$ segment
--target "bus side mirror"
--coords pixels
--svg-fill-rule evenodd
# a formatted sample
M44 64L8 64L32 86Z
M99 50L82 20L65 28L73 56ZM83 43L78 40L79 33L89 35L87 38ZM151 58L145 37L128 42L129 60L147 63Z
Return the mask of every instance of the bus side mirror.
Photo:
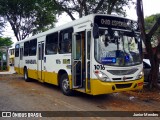
M94 24L93 29L93 35L94 39L100 38L99 37L99 29L97 24Z

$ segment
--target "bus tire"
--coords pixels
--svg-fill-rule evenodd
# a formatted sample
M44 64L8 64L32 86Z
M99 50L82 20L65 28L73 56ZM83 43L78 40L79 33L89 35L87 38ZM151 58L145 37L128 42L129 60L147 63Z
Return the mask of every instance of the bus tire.
M28 77L28 72L26 68L24 70L24 79L26 82L30 82L30 79Z
M60 79L60 85L61 91L62 91L64 95L70 96L73 95L73 91L70 89L69 84L69 79L67 74L63 74Z

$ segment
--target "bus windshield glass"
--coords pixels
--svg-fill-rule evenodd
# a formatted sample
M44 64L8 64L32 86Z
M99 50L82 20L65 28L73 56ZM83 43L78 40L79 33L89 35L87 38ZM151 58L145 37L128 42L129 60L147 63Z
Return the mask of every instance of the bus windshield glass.
M117 66L121 67L137 65L142 63L142 43L139 33L137 33L133 32L108 29L99 29L99 37L95 39L95 48L94 52L96 61L100 63L101 64L109 65L110 66Z

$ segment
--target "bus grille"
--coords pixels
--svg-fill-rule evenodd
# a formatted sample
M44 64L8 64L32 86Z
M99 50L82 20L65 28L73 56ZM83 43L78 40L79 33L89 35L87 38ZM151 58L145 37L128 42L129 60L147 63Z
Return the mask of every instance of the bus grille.
M113 75L128 75L133 74L139 69L135 68L134 69L126 70L106 70Z
M116 88L120 89L123 88L127 88L131 87L132 83L128 83L130 84L116 84Z
M123 78L112 78L112 80L117 81L124 81ZM133 79L133 77L126 77L125 80L129 80Z

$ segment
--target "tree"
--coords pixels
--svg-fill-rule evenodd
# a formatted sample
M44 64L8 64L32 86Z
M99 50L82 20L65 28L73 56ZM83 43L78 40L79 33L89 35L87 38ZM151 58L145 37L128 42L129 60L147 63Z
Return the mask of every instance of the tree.
M12 45L13 43L11 39L12 38L5 37L7 38L4 38L0 37L0 48L4 46L7 46L8 47Z
M2 58L4 57L2 57L4 54L4 52L7 58L8 56L8 51L7 53L8 49L7 51L8 47L10 47L13 43L11 40L11 38L1 38L0 36L0 70L7 69L7 67L8 61L5 62L6 64L5 66L4 63L3 59Z
M12 0L0 0L0 17L3 17L4 20L9 22L16 37L18 41L24 39L31 34L35 34L39 32L42 32L49 28L54 27L54 22L56 21L54 7L52 0Z
M147 17L144 19L145 25L144 23L145 27L146 32L150 32L149 31L153 26L156 22L160 16L160 12L159 14L155 14ZM154 36L155 36L159 38L160 38L160 27L155 31Z
M3 29L5 24L2 18L0 16L0 37L2 35Z
M4 38L0 37L0 60L1 58L2 53L3 49L4 48L9 47L14 43L10 40L12 39L7 37L8 38Z
M11 39L12 38L5 37L7 38L4 38L0 37L0 60L2 55L3 49L3 48L10 47L13 43Z
M62 12L66 12L70 17L73 20L75 20L75 16L74 18L73 13L77 13L81 19L82 16L85 16L89 14L95 13L99 13L108 14L115 13L119 15L124 15L124 16L126 15L126 11L124 10L124 6L126 6L130 7L131 4L134 4L133 0L53 0L54 4L59 7L58 8L58 9L60 13Z
M143 7L142 0L137 0L137 12L138 20L140 27L142 35L142 37L144 41L146 47L147 53L149 57L151 65L151 69L149 77L149 88L151 89L156 88L156 89L158 88L159 90L159 87L157 83L158 81L159 64L160 59L159 54L160 56L160 39L159 41L155 51L153 51L151 43L151 39L154 34L155 34L157 30L160 26L160 17L157 17L153 26L150 30L149 29L147 33L145 30L145 25L143 11Z

